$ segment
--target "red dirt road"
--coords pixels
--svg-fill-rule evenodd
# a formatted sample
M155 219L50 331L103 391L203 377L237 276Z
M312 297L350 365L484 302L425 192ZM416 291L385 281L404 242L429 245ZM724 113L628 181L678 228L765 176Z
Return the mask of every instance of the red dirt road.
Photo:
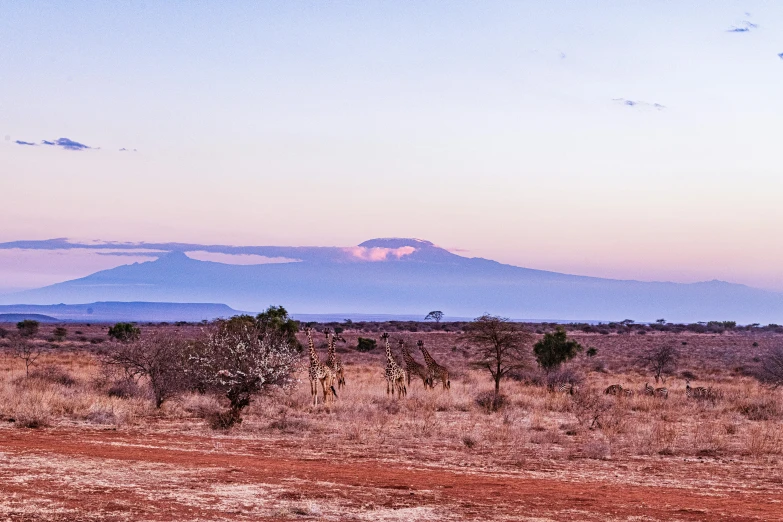
M453 470L380 461L371 457L342 460L296 458L295 448L264 440L59 429L43 431L0 429L0 516L12 520L394 520L632 520L722 520L747 521L783 519L783 490L751 488L715 492L707 489L629 485L617 481L535 478L520 474Z

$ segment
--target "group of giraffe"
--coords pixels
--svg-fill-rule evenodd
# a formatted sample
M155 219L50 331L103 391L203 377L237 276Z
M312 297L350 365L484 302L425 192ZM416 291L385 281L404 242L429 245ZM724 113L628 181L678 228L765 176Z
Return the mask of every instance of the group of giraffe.
M387 394L401 398L407 396L407 388L410 384L412 374L419 376L422 380L425 389L434 389L437 381L441 382L445 391L450 389L449 373L447 368L437 363L425 347L423 341L419 340L417 344L424 358L425 365L418 363L407 348L403 339L398 342L402 351L405 368L401 367L394 358L389 342L389 335L385 332L381 337L385 343L387 363L385 373L387 384ZM328 351L326 364L321 361L315 349L312 333L312 328L305 328L308 343L310 364L309 369L309 376L313 405L318 405L318 383L320 382L323 394L323 403L328 404L333 403L337 396L337 389L341 389L346 385L343 362L336 356L335 349L336 335L327 329L326 332Z
M311 395L313 399L313 404L317 406L318 398L318 384L320 381L323 392L323 402L326 404L332 403L337 397L336 384L338 389L342 389L345 385L344 368L341 360L336 356L335 349L335 344L336 336L332 334L330 330L326 330L328 350L327 361L325 364L321 362L315 350L315 345L312 336L312 328L306 328L306 333L308 341L310 363L309 370L309 377L311 388Z
M392 354L388 332L381 335L384 341L387 361L385 372L387 384L387 396L390 392L394 397L395 391L398 398L406 397L407 393L407 387L410 386L412 374L421 378L425 389L434 389L436 381L441 381L444 390L450 390L449 372L447 368L437 363L425 347L423 340L418 340L417 345L424 358L425 366L417 362L406 346L403 339L398 340L402 354L405 368L399 365Z

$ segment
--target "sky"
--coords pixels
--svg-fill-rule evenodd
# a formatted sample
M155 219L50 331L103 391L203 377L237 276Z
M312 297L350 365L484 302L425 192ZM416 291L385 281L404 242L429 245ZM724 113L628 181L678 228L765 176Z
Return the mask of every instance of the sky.
M0 223L0 242L64 237L82 240L175 241L205 244L351 246L375 237L420 237L465 256L480 256L520 266L612 278L687 282L720 279L783 292L783 220L780 129L783 113L783 2L704 1L372 2L0 2ZM88 273L96 267L77 252L66 261L52 257L61 272ZM30 285L1 270L0 290ZM131 262L126 256L103 256L101 265ZM22 264L26 254L19 252L1 263Z

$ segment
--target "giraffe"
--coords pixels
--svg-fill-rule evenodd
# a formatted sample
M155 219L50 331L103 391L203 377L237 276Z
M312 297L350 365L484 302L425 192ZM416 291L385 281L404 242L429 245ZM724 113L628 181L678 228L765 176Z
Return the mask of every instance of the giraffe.
M320 361L316 352L312 336L312 330L308 327L306 330L308 340L310 361L309 372L309 378L311 386L311 394L313 398L313 404L317 405L318 392L317 388L317 384L320 380L323 391L324 397L324 403L332 402L337 396L334 386L335 376L331 369Z
M384 333L381 337L385 341L385 345L387 362L385 373L387 384L387 396L390 392L393 397L396 389L398 398L404 397L407 393L405 381L406 381L406 372L397 363L393 358L388 339L389 337L388 333Z
M403 358L406 368L407 384L410 385L411 376L415 374L419 376L422 380L425 388L432 388L431 382L428 375L426 368L415 360L410 352L405 345L404 340L400 339L399 344L402 352Z
M444 389L448 390L450 387L449 373L447 369L437 363L431 356L424 346L424 341L418 340L417 345L422 353L428 370L428 375L430 382L430 386L434 388L436 379L441 381Z
M328 348L328 356L326 365L334 372L338 389L341 389L345 386L344 369L341 359L336 356L335 351L335 347L336 335L331 333L327 328L326 333Z

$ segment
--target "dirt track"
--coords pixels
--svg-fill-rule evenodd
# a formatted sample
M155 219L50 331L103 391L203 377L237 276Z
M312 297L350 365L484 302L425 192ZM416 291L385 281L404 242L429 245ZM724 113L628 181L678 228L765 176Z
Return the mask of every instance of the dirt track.
M483 520L783 520L783 488L751 488L727 490L693 487L663 487L563 476L540 478L519 473L445 470L435 467L402 465L370 458L334 459L295 457L295 448L274 441L157 434L152 438L142 433L56 429L43 431L0 429L0 515L13 520L266 520L297 519L368 520L468 519Z

